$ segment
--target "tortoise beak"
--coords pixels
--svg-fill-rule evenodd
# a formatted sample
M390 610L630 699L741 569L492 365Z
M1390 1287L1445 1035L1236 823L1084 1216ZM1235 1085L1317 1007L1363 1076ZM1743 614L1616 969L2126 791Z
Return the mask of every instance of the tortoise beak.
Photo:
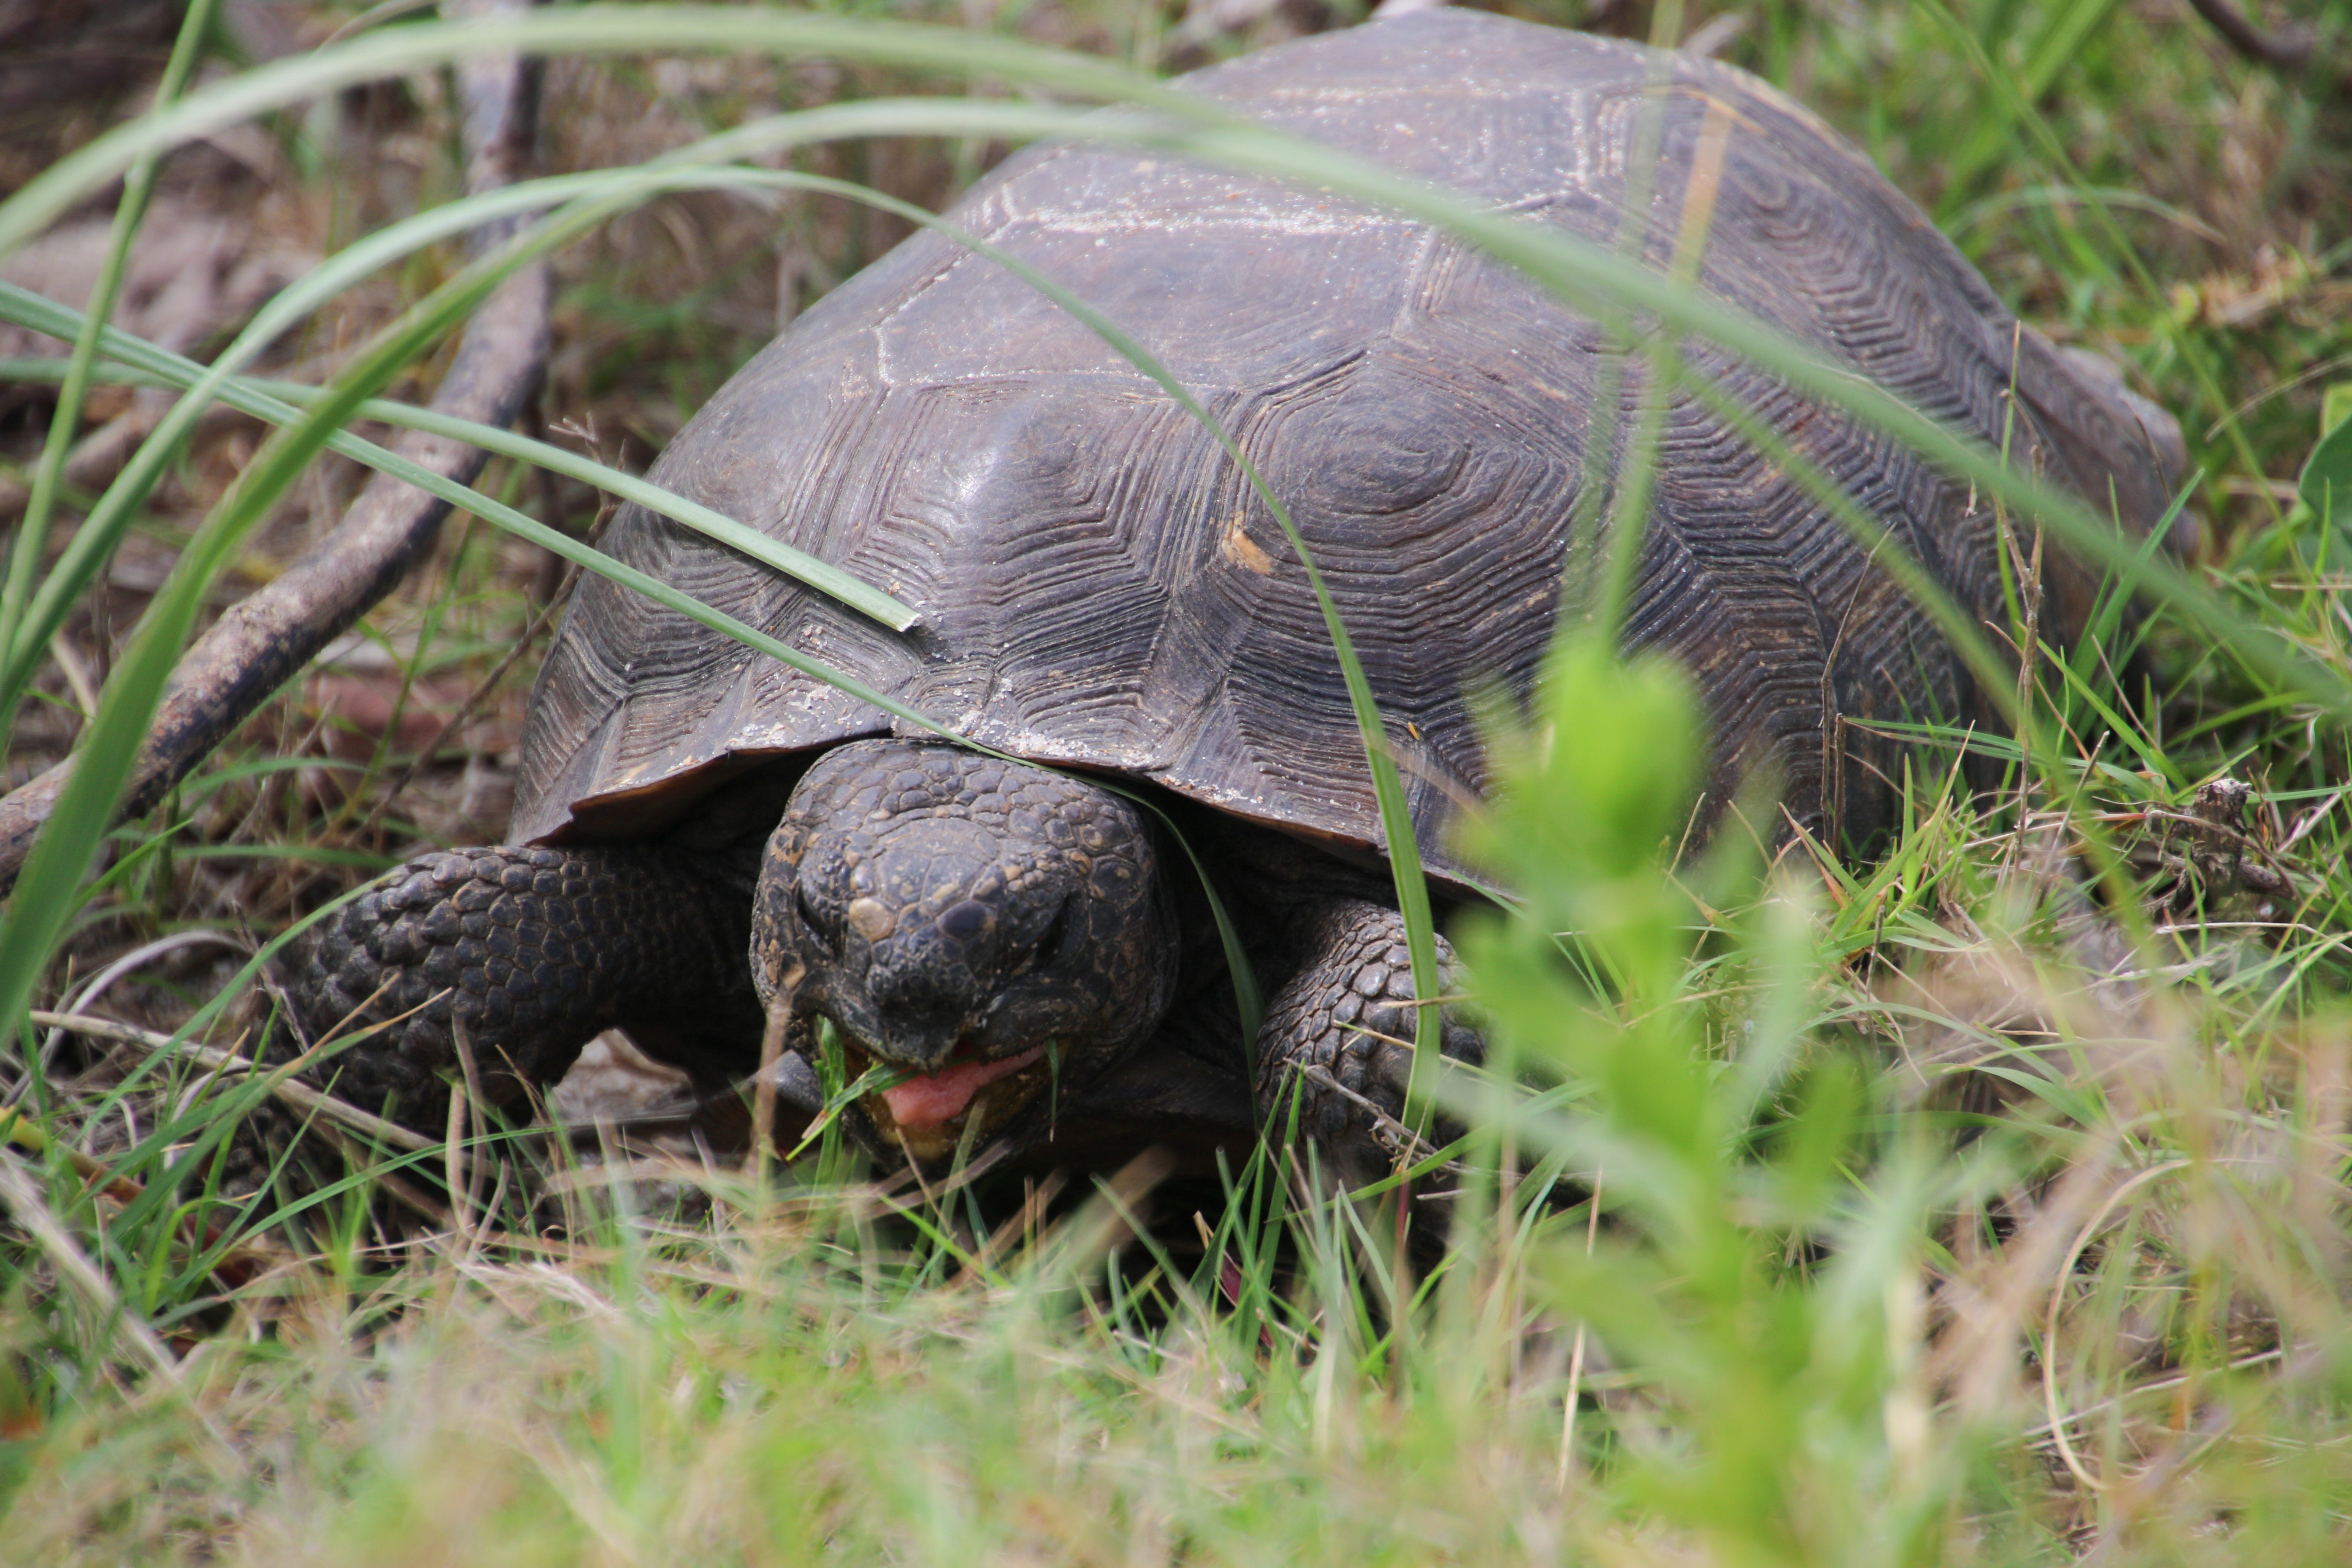
M850 1039L875 1061L919 1074L933 1074L945 1067L970 1033L962 1017L934 1016L912 1019L895 1018L860 1019L859 1024L878 1023L878 1028L855 1027L835 1019Z

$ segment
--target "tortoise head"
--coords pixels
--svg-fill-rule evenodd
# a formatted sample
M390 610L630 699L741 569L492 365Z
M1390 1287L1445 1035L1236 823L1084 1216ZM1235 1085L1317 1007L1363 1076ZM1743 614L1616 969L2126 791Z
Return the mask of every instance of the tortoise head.
M1156 1028L1175 988L1179 926L1152 834L1137 806L1087 782L931 742L886 740L844 744L817 760L799 783L766 851L754 917L752 968L764 1002L788 987L796 1013L830 1018L842 1035L851 1079L877 1065L913 1075L892 1089L865 1096L853 1115L874 1143L929 1163L1002 1133L1022 1142L1045 1133L1053 1111L1049 1093L1087 1084Z

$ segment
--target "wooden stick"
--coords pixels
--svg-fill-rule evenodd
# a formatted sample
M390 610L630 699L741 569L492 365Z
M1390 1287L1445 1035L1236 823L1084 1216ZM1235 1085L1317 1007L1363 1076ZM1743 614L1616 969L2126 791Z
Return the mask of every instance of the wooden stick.
M2319 35L2307 25L2293 21L2273 31L2258 26L2229 0L2189 0L2191 6L2243 58L2284 73L2300 75L2320 64ZM2332 73L2332 84L2337 92L2352 95L2352 66Z
M228 612L183 657L156 713L119 808L122 817L145 814L266 700L395 586L436 538L449 505L388 476L377 475L325 542ZM436 411L500 426L511 422L540 384L548 354L551 276L543 261L509 276L469 322L431 405ZM470 192L509 184L527 168L535 134L540 74L535 61L491 55L459 65ZM70 757L0 801L0 896L7 892L74 766ZM488 461L488 453L457 441L409 433L396 449L436 472L469 484ZM485 226L469 237L478 251L506 239L526 221L519 216ZM520 9L529 0L454 0L451 7L485 11Z

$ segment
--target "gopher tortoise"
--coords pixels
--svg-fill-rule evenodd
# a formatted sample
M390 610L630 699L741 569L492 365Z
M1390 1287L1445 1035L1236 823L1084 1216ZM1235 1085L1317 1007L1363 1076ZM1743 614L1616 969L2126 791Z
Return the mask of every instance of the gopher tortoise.
M423 857L323 921L289 990L303 1026L415 1012L335 1064L340 1089L436 1128L460 1024L493 1096L549 1081L610 1026L715 1086L757 1063L767 1003L790 994L786 1100L814 1103L814 1024L830 1019L854 1072L879 1063L910 1075L847 1112L862 1142L929 1167L978 1149L1070 1163L1244 1138L1279 1105L1344 1166L1381 1163L1391 1147L1413 992L1362 746L1328 637L1300 563L1220 446L1162 390L1027 282L928 230L835 290L735 376L677 437L653 472L659 483L887 588L921 614L902 635L637 506L617 514L604 549L907 704L996 756L940 739L601 578L583 579L532 694L510 845ZM1529 690L1558 619L1577 498L1611 473L1584 446L1596 397L1615 387L1629 429L1642 363L1609 376L1603 327L1425 223L1126 146L1076 143L1030 148L976 186L950 219L1071 288L1150 349L1236 437L1291 510L1355 639L1398 753L1441 910L1493 891L1450 847L1448 816L1486 788L1477 694ZM2179 432L2114 375L2023 331L1963 258L1857 153L1774 91L1730 68L1482 14L1435 9L1290 43L1183 78L1188 90L1598 243L1617 244L1638 119L1654 105L1659 162L1638 236L1664 267L1710 105L1728 130L1700 284L1988 444L2146 533L2165 513ZM1793 822L1854 845L1887 823L1899 759L1883 721L1991 721L1954 651L1823 505L1697 402L1669 396L1625 638L1687 667L1711 719L1711 799L1768 768ZM1744 397L1979 617L2005 622L1992 510L1896 443L1720 353L1693 345L1700 368ZM1255 1041L1244 1040L1201 874L1214 881L1268 1002ZM2062 642L2083 629L2099 584L2062 559L2043 574L2040 626ZM1444 1048L1475 1059L1475 1030L1449 1016Z

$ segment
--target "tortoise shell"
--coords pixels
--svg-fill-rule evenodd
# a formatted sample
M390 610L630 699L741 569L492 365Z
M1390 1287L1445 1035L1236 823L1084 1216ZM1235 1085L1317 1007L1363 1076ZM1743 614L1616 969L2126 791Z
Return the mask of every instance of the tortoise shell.
M903 636L635 505L616 515L604 549L990 746L1038 762L1124 774L1333 847L1380 847L1381 827L1349 698L1304 571L1218 444L1153 383L1024 281L927 230L828 295L738 374L681 432L652 472L658 482L883 586L922 615ZM1423 853L1441 879L1477 885L1448 850L1446 817L1487 784L1475 714L1480 691L1528 689L1554 629L1578 493L1611 477L1584 449L1606 355L1598 322L1423 222L1124 146L1041 145L1007 161L949 217L1059 280L1141 341L1233 431L1294 514L1352 635L1399 752ZM2011 457L2144 531L2166 507L2162 417L2019 324L1960 254L1854 150L1776 92L1730 68L1488 15L1437 9L1295 42L1182 78L1183 89L1600 243L1616 244L1643 102L1658 105L1658 158L1642 238L1664 266L1709 106L1729 124L1700 284L1996 447L2012 405ZM1792 816L1818 832L1867 833L1887 812L1887 743L1866 735L1872 720L1978 717L1973 684L1941 637L1822 506L1704 407L1678 395L1665 405L1650 520L1626 633L1693 670L1713 720L1717 791L1760 762L1775 769ZM643 837L677 817L730 768L891 730L888 716L600 578L584 579L534 692L513 827L518 841ZM1980 616L2003 619L1992 510L1901 446L1702 344L1692 360L1758 410ZM2061 563L2045 578L2044 635L2079 631L2096 585ZM1643 380L1638 358L1618 378L1624 431Z

